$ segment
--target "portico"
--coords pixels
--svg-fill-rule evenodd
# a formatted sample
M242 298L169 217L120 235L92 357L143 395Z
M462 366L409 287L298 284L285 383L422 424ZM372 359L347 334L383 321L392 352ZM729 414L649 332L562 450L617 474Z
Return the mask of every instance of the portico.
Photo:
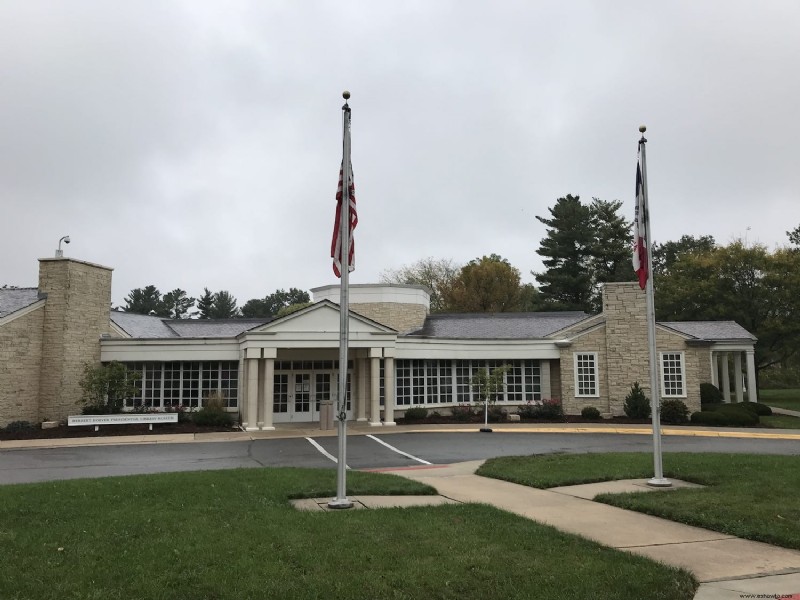
M711 382L720 389L723 395L723 400L727 403L744 401L744 393L747 392L747 400L751 402L758 402L757 391L755 361L755 355L752 343L747 345L732 343L721 343L713 346L711 350ZM731 374L733 379L733 391L731 387Z

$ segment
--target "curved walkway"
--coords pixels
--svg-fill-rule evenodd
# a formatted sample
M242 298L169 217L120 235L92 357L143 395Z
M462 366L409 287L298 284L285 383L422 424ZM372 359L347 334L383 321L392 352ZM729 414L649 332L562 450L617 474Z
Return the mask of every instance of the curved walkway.
M773 597L800 598L800 552L742 539L591 501L599 493L637 491L643 490L643 480L609 482L543 490L474 475L482 460L439 467L408 468L382 471L399 475L431 485L444 497L455 501L485 503L561 530L591 539L603 545L644 556L691 572L702 583L694 600L730 600L751 597ZM657 493L669 493L662 489L646 488Z

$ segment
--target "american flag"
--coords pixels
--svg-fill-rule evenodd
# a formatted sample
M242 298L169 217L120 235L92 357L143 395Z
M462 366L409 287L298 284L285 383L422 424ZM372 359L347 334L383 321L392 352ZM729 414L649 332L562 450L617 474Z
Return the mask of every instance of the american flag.
M342 250L342 239L340 228L343 195L344 161L340 170L336 199L337 199L335 220L331 248L331 256L333 259L333 271L337 277L341 278ZM354 271L354 230L358 223L358 218L356 208L355 190L352 173L352 166L348 164L349 168L350 179L348 188L349 192L349 250L347 262L349 272ZM349 156L344 159L349 162Z
M645 215L646 207L641 166L641 161L637 159L636 186L636 202L635 217L633 227L634 240L633 245L633 266L638 278L640 288L644 291L649 274L649 267L647 257L647 246L648 242L646 229L645 225L646 221Z

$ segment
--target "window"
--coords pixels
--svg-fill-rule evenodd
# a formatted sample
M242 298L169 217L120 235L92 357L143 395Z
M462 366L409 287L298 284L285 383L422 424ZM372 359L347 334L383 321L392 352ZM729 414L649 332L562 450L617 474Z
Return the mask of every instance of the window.
M682 352L661 352L661 388L663 397L685 397L684 371L683 365L684 357Z
M599 397L597 374L597 353L574 353L575 373L575 393L576 397Z

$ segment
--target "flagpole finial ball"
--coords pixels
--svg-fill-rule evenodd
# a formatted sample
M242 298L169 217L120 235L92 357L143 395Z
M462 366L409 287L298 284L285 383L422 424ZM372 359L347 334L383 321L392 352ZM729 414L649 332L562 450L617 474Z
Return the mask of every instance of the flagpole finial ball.
M643 133L646 131L646 127L645 125L641 125L639 128L639 130L642 134Z
M345 90L342 94L343 98L347 101L350 97L351 96L349 91Z

